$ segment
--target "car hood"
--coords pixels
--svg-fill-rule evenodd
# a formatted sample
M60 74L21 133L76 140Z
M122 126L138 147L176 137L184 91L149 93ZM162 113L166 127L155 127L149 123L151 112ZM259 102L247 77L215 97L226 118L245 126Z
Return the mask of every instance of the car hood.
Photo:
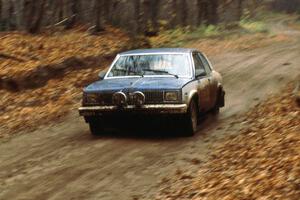
M133 90L167 90L180 89L189 82L192 80L190 78L186 78L166 77L141 77L139 78L123 78L107 79L95 82L91 84L84 89L85 92L99 92L112 91Z

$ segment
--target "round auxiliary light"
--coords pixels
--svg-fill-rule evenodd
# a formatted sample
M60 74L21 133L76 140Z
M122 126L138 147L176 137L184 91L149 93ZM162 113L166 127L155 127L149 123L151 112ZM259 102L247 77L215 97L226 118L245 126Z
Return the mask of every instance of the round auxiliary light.
M113 95L112 100L114 105L119 106L123 106L127 104L127 97L125 93L121 92L117 92Z
M145 96L142 92L138 91L136 92L134 92L133 96L134 102L136 106L140 106L144 105L145 101Z

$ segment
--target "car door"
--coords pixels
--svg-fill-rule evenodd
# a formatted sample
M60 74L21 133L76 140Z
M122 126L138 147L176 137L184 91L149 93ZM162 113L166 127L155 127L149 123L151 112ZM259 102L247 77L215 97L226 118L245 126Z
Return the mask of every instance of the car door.
M209 62L205 56L203 54L199 53L198 52L199 57L200 57L205 69L207 73L208 79L209 80L210 100L209 107L212 108L215 106L217 100L218 90L218 81L216 77L214 76L212 68L209 63Z
M197 81L197 90L199 98L198 99L199 109L202 111L206 111L209 109L210 103L210 87L209 78L208 74L207 74L204 66L198 53L193 53L193 57L195 73L195 77Z

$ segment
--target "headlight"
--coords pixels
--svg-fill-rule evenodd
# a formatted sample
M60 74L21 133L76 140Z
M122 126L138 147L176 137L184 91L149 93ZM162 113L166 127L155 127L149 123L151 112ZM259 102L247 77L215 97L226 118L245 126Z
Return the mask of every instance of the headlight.
M134 105L141 106L145 103L145 96L142 92L136 91L138 92L134 92L133 97L133 102L136 104Z
M85 93L84 96L84 103L87 103L90 104L88 103L93 104L98 103L98 95L94 93Z
M171 91L173 92L165 92L164 99L165 101L169 101L174 102L179 100L179 92L175 91Z
M127 97L125 93L121 92L115 92L117 93L113 94L112 100L114 105L119 106L123 106L127 104Z

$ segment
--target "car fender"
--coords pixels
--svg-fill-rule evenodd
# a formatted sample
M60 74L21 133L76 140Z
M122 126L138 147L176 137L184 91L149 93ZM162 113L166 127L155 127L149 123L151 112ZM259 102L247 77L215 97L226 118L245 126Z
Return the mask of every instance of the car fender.
M189 106L192 99L195 95L198 97L197 82L198 81L193 81L189 83L182 88L183 102ZM198 102L197 103L198 105Z
M220 73L214 70L213 69L212 73L214 77L215 77L218 82L218 87L220 83L221 86L223 82L223 79Z

